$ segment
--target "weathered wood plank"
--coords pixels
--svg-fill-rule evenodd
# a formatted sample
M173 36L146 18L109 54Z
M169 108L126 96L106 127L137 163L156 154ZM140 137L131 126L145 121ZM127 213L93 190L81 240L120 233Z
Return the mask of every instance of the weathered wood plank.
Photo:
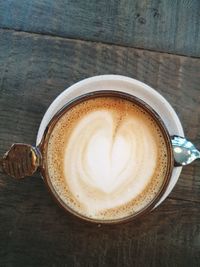
M38 174L32 178L28 178L20 182L16 182L0 173L0 266L124 266L200 266L200 205L200 184L199 180L200 168L199 163L195 163L185 168L177 185L169 199L156 210L138 221L112 227L99 227L80 222L75 218L67 215L58 207L54 204ZM110 73L126 75L141 80L154 87L167 98L180 116L187 136L200 147L200 96L199 92L200 76L200 60L196 59L117 46L38 35L5 30L0 30L0 155L4 152L12 142L23 142L34 143L40 121L46 109L54 98L65 88L79 80L94 75Z
M200 0L155 0L151 1L145 0L125 0L99 1L97 0L93 1L87 0L83 1L65 0L59 0L55 1L51 0L37 0L33 1L19 0L16 1L9 0L5 1L0 1L0 27L25 31L51 34L65 37L105 42L118 44L141 48L199 57L200 55Z

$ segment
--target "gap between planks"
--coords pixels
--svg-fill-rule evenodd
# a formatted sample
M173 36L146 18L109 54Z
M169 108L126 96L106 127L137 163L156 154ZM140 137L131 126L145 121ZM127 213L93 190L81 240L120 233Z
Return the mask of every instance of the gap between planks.
M136 46L122 45L115 43L106 42L98 41L94 41L89 39L79 38L73 38L61 36L54 34L50 33L40 32L26 31L18 29L19 30L6 27L0 27L0 33L3 31L11 32L21 34L19 33L24 34L37 35L47 37L55 38L67 41L68 40L78 41L83 42L90 42L90 43L106 45L111 46L132 48L138 50L142 51L146 51L154 53L166 54L177 57L191 58L194 59L200 59L200 57L191 56L187 56L182 54L175 54L167 52L163 52L163 51L147 49L141 48Z

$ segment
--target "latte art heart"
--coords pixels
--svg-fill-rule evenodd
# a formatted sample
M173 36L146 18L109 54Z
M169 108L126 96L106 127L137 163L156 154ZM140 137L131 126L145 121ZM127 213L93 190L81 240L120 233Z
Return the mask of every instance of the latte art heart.
M159 190L162 184L166 170L166 155L167 151L162 134L158 127L149 115L135 105L126 100L109 97L88 100L74 107L65 114L56 125L52 133L52 137L49 142L48 149L48 162L49 166L53 166L49 172L52 184L64 202L79 213L91 218L110 219L123 217L137 211L147 205Z
M83 204L89 209L92 214L100 211L105 208L113 208L129 201L142 192L148 183L154 171L157 154L157 147L145 124L141 125L140 121L136 118L125 117L122 121L111 112L102 110L104 111L97 111L87 115L78 123L69 139L65 152L65 159L64 164L65 172L65 176L71 192L78 192ZM96 190L101 197L94 197L91 204L91 196ZM145 163L147 167L146 169L140 168ZM108 202L108 195L113 200ZM152 152L151 157L148 156L151 150ZM87 189L81 185L87 185Z
M103 193L111 193L114 191L118 184L120 185L126 177L127 164L132 160L132 168L134 164L133 154L131 154L133 142L129 143L128 136L123 136L123 129L118 128L117 133L116 131L113 119L110 113L105 111L97 111L87 116L77 125L76 129L70 139L66 151L69 155L65 159L66 174L71 167L71 172L76 172L80 179L84 180L93 187ZM68 166L69 157L74 157L73 165ZM76 160L80 157L80 161Z

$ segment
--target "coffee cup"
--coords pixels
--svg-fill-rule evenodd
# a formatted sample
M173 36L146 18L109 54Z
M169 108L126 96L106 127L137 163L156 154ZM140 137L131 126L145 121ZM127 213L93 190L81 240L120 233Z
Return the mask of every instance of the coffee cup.
M84 220L97 223L117 223L134 219L150 211L160 204L170 192L175 184L181 171L181 167L175 167L173 147L171 135L183 135L182 127L177 116L165 99L148 86L136 80L122 76L110 75L103 75L84 80L74 85L68 89L55 100L46 113L39 129L36 146L25 144L13 144L11 148L4 156L1 161L2 168L4 172L15 178L19 179L32 175L37 169L41 173L46 185L56 202L66 211L71 213ZM145 97L151 99L152 104L146 101ZM174 128L172 133L169 127ZM151 97L147 95L151 91ZM64 93L68 94L67 98Z

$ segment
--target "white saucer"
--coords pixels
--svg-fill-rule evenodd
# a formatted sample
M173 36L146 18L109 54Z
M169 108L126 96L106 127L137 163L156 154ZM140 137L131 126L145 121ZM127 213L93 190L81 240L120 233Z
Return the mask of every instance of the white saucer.
M171 135L177 135L184 136L183 128L179 119L176 113L172 107L166 99L153 89L147 85L137 80L128 77L117 75L102 75L85 79L71 86L62 92L52 103L49 107L44 116L41 122L38 133L37 138L36 144L38 145L40 142L45 129L47 125L56 112L60 110L65 104L76 97L89 92L103 90L112 90L125 92L133 95L141 99L152 107L160 116L164 122L168 130ZM171 179L167 189L165 193L162 198L157 205L158 206L170 193L174 187L177 182L181 172L182 167L175 167L173 171Z

